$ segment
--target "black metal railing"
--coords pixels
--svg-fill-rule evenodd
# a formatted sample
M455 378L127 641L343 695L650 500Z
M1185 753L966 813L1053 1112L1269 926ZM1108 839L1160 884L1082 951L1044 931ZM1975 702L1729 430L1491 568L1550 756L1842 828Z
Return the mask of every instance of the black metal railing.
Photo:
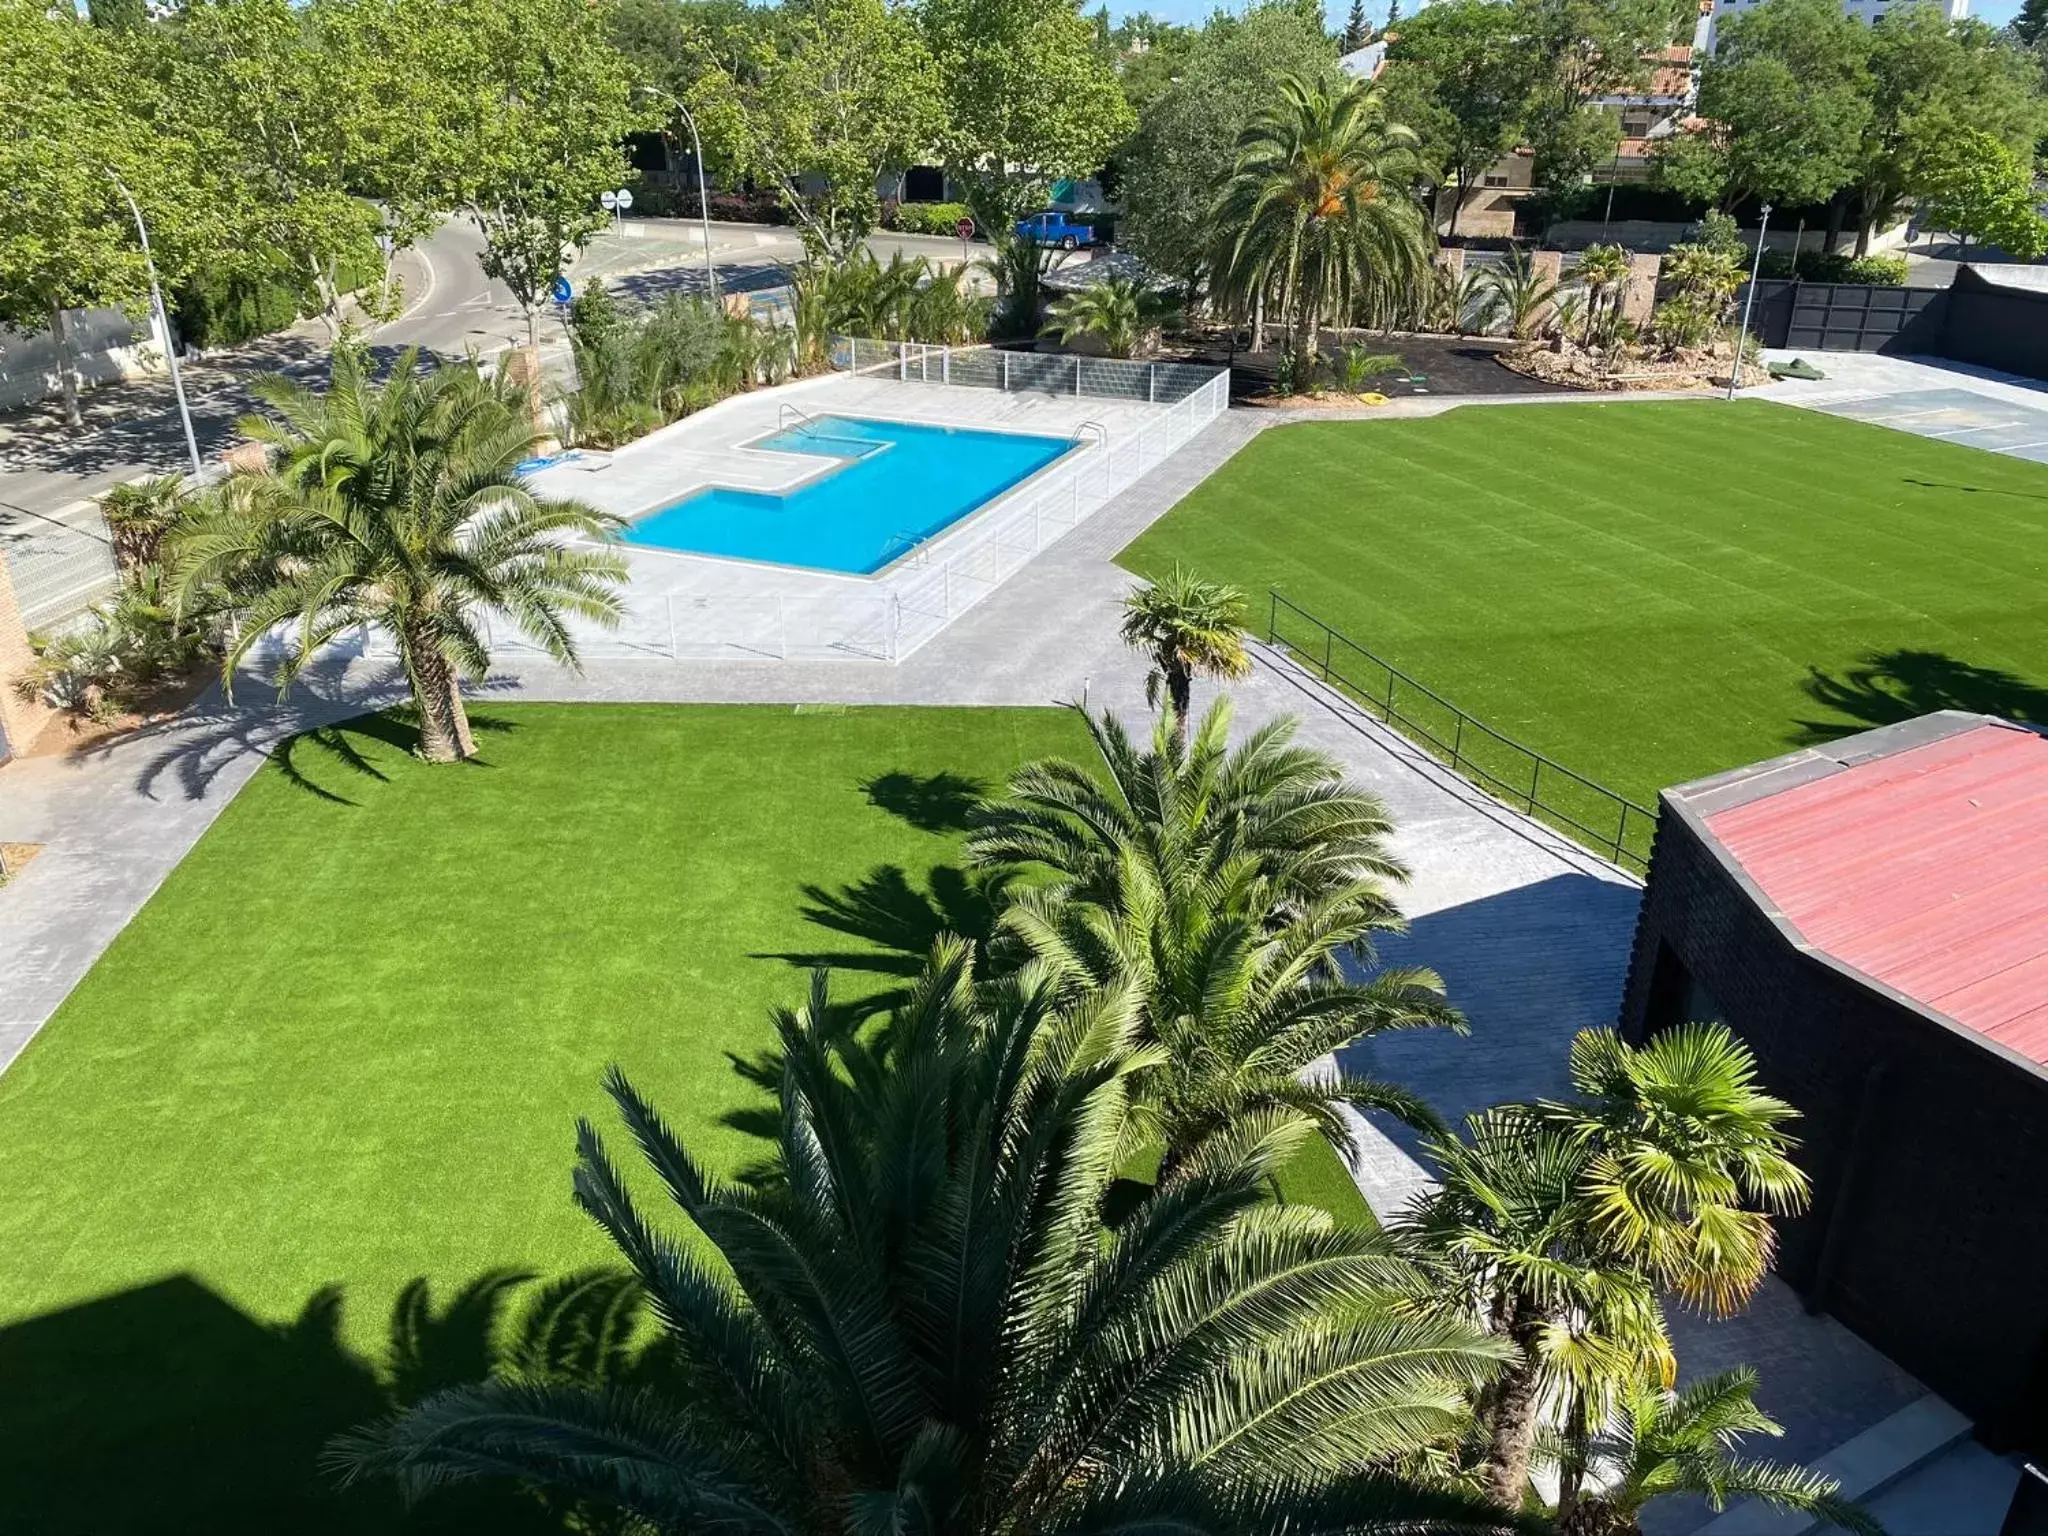
M1270 592L1268 640L1379 719L1398 730L1444 764L1508 804L1540 820L1627 869L1646 874L1657 814L1534 750L1482 722L1274 590Z

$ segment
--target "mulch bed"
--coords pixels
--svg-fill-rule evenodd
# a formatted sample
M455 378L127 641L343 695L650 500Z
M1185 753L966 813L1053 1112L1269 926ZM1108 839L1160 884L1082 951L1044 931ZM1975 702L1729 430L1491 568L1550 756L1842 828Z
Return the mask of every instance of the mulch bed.
M1457 336L1399 334L1391 336L1367 335L1360 341L1369 351L1397 353L1408 367L1408 376L1381 375L1365 386L1392 399L1441 395L1527 395L1563 392L1566 387L1519 374L1501 365L1500 356L1515 345L1509 341ZM1232 350L1226 334L1218 333L1193 345L1168 346L1159 359L1231 367L1231 396L1234 404L1264 397L1272 403L1282 403L1271 395L1277 352L1250 353ZM1300 396L1285 403L1310 403Z

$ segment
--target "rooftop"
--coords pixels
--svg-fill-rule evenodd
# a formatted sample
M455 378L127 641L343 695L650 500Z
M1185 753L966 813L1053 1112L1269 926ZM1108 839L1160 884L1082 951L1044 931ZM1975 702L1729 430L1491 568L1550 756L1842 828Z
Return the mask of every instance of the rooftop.
M1668 799L1692 812L1805 944L2033 1063L2048 1066L2048 825L2048 737L2028 728L1981 715L1944 711L1669 791Z

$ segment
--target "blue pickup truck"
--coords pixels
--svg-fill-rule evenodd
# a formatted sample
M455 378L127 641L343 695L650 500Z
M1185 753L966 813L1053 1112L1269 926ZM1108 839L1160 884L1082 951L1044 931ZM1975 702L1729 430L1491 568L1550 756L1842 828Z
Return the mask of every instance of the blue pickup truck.
M1014 228L1017 236L1039 246L1055 246L1068 251L1094 243L1094 231L1090 225L1073 221L1068 214L1060 210L1047 210L1018 221Z

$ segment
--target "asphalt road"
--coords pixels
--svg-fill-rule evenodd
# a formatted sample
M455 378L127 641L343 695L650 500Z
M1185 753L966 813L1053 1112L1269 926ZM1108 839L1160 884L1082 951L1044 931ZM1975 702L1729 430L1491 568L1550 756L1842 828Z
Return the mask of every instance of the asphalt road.
M81 502L123 479L185 467L187 457L169 380L155 378L93 390L84 397L85 427L69 430L53 404L0 416L0 530L25 521L59 520L97 527L97 513ZM394 263L404 287L402 312L391 322L368 330L371 346L392 353L413 345L444 357L495 354L526 339L527 321L508 289L481 271L482 236L467 220L454 219ZM233 443L235 421L251 408L248 380L271 371L317 380L323 374L330 337L324 322L310 321L246 346L186 361L185 379L201 453L209 459ZM599 280L623 296L645 300L704 289L703 240L695 221L638 220L596 238L569 273L577 288ZM802 259L801 240L788 228L713 223L711 250L723 292L758 292L786 286L789 268ZM880 234L867 242L882 261L899 251L951 263L961 259L962 245L953 239ZM567 346L560 320L551 311L536 324L544 365L555 371L567 365ZM990 255L990 246L970 246L970 258Z

